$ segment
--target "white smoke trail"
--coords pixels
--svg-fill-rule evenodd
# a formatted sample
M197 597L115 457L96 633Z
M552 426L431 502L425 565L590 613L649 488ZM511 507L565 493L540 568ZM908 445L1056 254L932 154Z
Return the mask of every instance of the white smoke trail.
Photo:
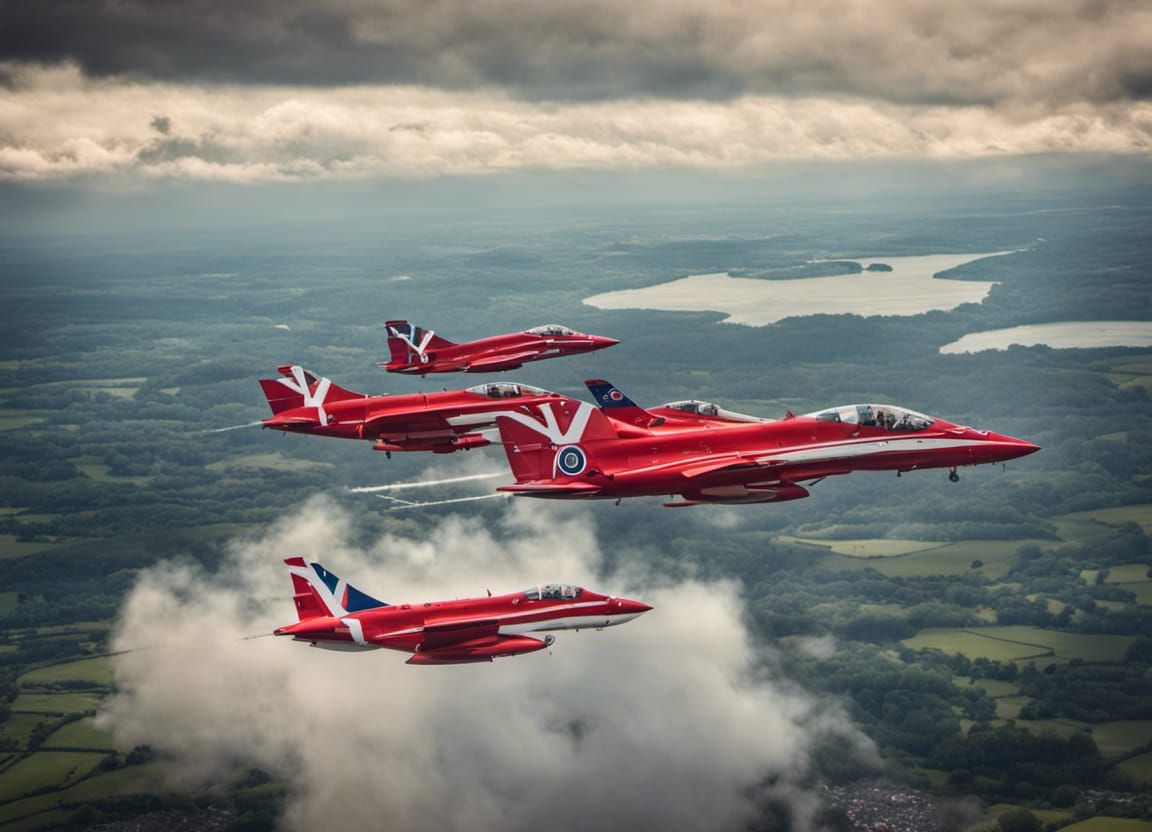
M389 507L386 511L398 511L402 510L462 503L502 498L507 499L513 495L505 493L494 493L484 495L423 502L413 502L385 495L375 495L381 499L389 500L400 504Z
M432 480L428 480L373 486L352 487L347 490L351 493L375 493L409 489L421 488L503 477L509 477L508 473L503 471Z

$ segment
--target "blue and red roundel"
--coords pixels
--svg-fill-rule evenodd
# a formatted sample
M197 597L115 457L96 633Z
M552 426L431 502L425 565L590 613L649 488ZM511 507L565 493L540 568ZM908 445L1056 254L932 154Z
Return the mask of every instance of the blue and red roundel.
M584 450L576 445L569 445L558 449L556 457L556 466L558 471L569 476L577 476L583 473L587 466L587 459Z

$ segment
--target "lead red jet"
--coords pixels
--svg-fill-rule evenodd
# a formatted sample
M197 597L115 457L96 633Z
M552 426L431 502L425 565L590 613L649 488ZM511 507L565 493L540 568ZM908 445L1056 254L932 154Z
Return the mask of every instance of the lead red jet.
M489 662L496 658L534 652L551 645L555 637L549 633L540 639L529 634L560 630L600 629L628 622L652 608L638 601L604 595L570 584L548 584L505 595L449 601L391 605L381 602L348 584L320 564L295 557L284 560L291 574L299 622L275 629L274 634L323 648L339 650L366 650L384 648L413 653L407 664L429 665Z
M519 368L526 362L594 351L619 344L617 340L602 336L584 334L560 325L539 326L522 332L493 336L464 343L455 343L403 320L386 321L390 361L378 364L389 372L424 375L430 373L463 372L473 373L503 371Z
M539 405L532 414L508 411L494 414L516 483L499 489L516 495L557 499L615 499L640 496L677 495L682 499L663 503L670 508L708 503L731 504L781 502L810 496L804 484L861 470L902 472L930 468L948 468L954 482L960 466L1002 462L1036 452L1039 447L1027 441L959 425L890 404L849 405L782 419L748 422L712 421L668 429L613 420L586 402L563 398Z
M390 454L394 451L427 451L445 453L486 446L491 443L482 431L494 428L495 420L487 412L522 408L560 399L558 395L532 386L506 382L487 383L465 389L438 393L370 396L345 389L297 365L284 365L278 368L281 378L259 380L274 416L262 421L264 427L288 432L374 441L373 449Z

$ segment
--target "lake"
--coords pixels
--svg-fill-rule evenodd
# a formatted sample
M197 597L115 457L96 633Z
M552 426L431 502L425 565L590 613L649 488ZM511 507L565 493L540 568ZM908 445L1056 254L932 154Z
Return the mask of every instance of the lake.
M1011 345L1033 346L1040 345L1059 348L1152 347L1152 322L1136 321L1082 321L1039 324L972 333L940 348L940 352L947 354L970 353L988 350L1005 350Z
M775 280L734 277L726 273L695 275L644 288L603 293L584 299L583 303L602 309L638 309L668 311L714 311L727 314L724 323L765 326L786 318L819 314L891 315L908 316L935 310L948 310L964 303L982 302L996 282L938 279L933 276L968 263L1013 252L950 254L848 260L866 268L875 262L892 266L892 271L810 278Z

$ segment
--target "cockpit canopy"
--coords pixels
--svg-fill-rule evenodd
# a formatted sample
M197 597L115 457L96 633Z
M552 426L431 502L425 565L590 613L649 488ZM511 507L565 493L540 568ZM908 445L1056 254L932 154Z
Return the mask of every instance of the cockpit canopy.
M548 395L548 391L530 385L507 382L491 382L485 384L477 385L466 389L467 392L493 399L502 399L515 398L523 396L539 396Z
M582 588L574 585L562 584L547 584L527 589L524 594L528 600L573 600L579 598L583 592Z
M581 334L572 329L561 325L550 324L536 327L525 330L525 334L531 334L545 336L556 336L577 335Z
M897 432L924 431L935 422L931 417L908 409L888 404L857 404L834 408L809 414L807 416L823 422L841 422L849 424L857 424L864 427L875 427Z
M702 416L742 422L761 422L766 420L756 417L724 409L711 402L695 400L685 400L665 404L660 407L664 408Z

